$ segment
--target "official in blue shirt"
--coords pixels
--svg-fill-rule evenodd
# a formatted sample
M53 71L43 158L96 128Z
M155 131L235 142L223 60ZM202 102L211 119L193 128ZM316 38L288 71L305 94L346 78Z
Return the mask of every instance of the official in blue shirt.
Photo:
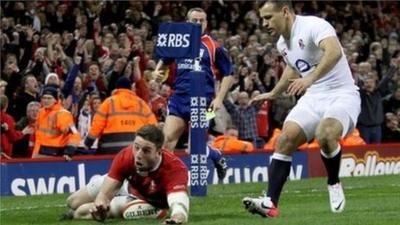
M205 32L207 25L207 16L204 10L200 8L193 8L188 11L187 18L187 22L200 24L202 29L201 45L199 55L201 59L200 63L201 69L206 75L206 92L209 108L213 110L218 110L221 106L224 98L231 85L233 68L225 49L221 46ZM163 59L159 61L153 75L157 81L161 81L165 75L161 69L164 65L170 63L175 60L177 65L176 77L174 84L174 92L169 100L168 109L168 115L165 122L164 129L165 139L164 148L173 151L181 134L183 133L190 118L190 81L189 72L193 70L194 63L194 59L186 58L187 59ZM215 85L214 81L219 76L223 76L219 90L214 99L215 91Z

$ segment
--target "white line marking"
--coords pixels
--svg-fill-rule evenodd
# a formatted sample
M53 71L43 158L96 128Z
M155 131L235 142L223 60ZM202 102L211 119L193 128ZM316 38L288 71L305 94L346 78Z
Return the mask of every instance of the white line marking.
M67 207L67 205L65 204L57 204L55 205L48 205L34 206L22 207L18 207L4 208L0 209L0 212L8 211L23 210L31 210L40 209L49 208L53 208L57 207L58 208Z

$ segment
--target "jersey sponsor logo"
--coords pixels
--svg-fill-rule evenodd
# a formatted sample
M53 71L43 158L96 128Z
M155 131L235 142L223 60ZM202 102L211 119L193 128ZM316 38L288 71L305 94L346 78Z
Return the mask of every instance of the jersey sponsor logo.
M177 69L184 69L193 70L194 64L194 60L192 59L184 59L182 63L178 63L177 65Z
M295 63L295 65L299 72L303 73L308 71L312 68L310 64L306 61L302 59L298 59Z
M159 33L158 36L157 43L157 47L181 47L186 48L189 46L190 42L190 34L179 34L169 33L171 34L165 33Z

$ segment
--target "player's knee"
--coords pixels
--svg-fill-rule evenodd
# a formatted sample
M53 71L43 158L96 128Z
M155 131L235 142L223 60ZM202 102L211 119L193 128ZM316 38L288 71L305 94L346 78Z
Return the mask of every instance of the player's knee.
M71 195L67 198L67 206L72 209L74 210L78 208L79 206L79 200L76 195L73 194Z
M293 150L291 150L297 146L292 145L295 141L295 137L291 135L286 133L282 133L278 138L278 139L275 145L275 152L285 154L287 155L292 153Z
M340 138L337 131L333 128L328 126L324 126L317 130L315 134L315 138L317 139L322 149L329 149L330 147L331 146L336 144Z

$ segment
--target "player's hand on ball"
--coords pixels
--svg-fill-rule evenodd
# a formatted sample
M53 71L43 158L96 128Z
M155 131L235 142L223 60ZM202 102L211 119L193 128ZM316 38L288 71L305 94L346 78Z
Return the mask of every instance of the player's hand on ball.
M167 224L182 224L186 222L186 218L184 214L180 213L175 213L177 214L172 215L170 218L166 219L164 223Z
M90 211L94 220L99 221L103 221L107 218L107 214L109 210L109 205L99 203L95 203Z

